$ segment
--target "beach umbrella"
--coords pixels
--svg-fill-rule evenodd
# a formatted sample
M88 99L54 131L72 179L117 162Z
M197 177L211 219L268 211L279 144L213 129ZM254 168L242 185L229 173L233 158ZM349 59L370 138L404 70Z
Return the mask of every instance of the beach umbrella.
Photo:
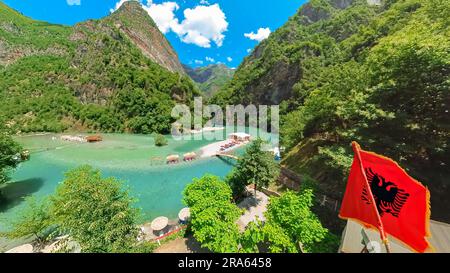
M167 217L158 217L152 221L151 226L152 230L157 231L161 231L168 226L168 221L169 221Z
M181 222L185 222L189 220L190 216L190 209L188 208L183 208L179 213L178 215L179 219Z
M171 155L166 158L167 162L178 162L180 158L179 155Z
M30 244L26 244L19 246L9 250L4 253L33 253L33 246Z

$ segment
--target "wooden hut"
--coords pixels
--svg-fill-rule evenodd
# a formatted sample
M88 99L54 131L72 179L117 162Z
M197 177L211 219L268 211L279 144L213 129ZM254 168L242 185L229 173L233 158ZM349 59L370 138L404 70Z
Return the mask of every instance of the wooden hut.
M103 139L102 136L98 135L94 135L92 136L88 136L86 137L86 141L90 143L100 142L104 140Z

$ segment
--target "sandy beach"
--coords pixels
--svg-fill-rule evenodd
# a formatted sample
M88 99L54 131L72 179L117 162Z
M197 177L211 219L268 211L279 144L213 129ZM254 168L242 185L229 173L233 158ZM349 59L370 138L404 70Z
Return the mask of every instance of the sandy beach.
M225 127L205 127L200 130L191 130L190 133L193 134L200 134L206 132L210 132L221 131L225 130Z
M243 142L235 146L224 151L220 151L222 146L228 143L230 143L230 140L224 140L226 141L222 141L210 144L200 149L200 157L203 158L211 157L215 156L219 153L226 153L246 145L249 142Z

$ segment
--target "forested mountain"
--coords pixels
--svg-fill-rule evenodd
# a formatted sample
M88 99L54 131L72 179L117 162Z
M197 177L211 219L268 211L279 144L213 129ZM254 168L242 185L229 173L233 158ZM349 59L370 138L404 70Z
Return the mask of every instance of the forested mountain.
M91 20L71 27L51 24L30 19L0 3L0 99L3 103L0 107L0 121L8 126L12 132L51 131L57 132L69 129L81 130L124 131L139 133L168 132L173 121L170 115L172 107L177 102L189 103L198 90L193 83L185 74L176 54L166 39L160 32L153 21L137 2L127 2L114 13L100 20Z
M201 94L205 97L208 98L214 95L223 87L230 81L234 74L234 70L230 68L223 64L214 64L204 67L192 68L184 64L185 71L198 86L203 93Z
M283 164L299 173L315 180L318 190L341 200L345 187L346 179L353 155L350 144L355 139L363 148L393 158L413 176L431 189L432 218L449 222L450 190L449 112L450 36L450 2L445 0L395 0L377 1L355 0L313 0L303 6L287 23L259 45L237 70L232 81L211 100L222 105L229 103L281 104L282 120L281 136L283 144L287 149Z

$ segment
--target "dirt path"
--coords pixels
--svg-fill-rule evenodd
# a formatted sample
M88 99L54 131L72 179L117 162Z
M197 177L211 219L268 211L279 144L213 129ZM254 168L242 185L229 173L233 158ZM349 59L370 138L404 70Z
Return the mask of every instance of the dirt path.
M202 249L199 243L191 236L187 237L189 238L178 238L172 241L166 243L162 245L153 252L155 253L207 253L208 251L204 249Z

